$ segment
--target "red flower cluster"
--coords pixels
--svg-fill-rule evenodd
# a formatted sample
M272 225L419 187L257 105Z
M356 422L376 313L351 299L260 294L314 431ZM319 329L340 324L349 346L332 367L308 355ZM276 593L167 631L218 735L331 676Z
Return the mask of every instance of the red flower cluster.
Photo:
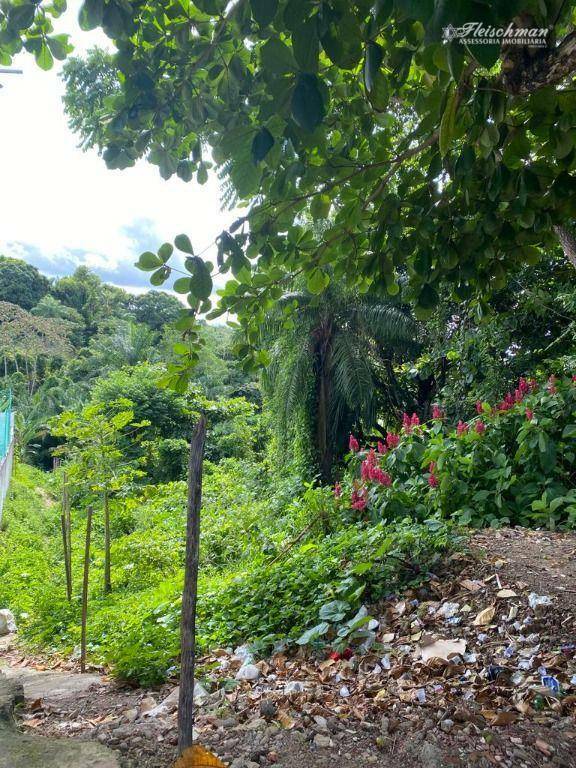
M482 420L478 420L475 424L475 429L476 433L480 435L483 434L486 430L486 425Z
M444 415L444 414L441 408L436 404L434 404L432 410L432 418L435 419L442 419Z
M355 486L352 492L351 501L351 508L355 510L360 511L364 510L367 504L367 500L366 495L367 492L365 486Z
M556 377L553 375L551 375L548 380L548 382L547 389L550 394L556 394L557 392L556 381Z
M475 405L476 405L476 410L478 414L482 414L484 410L482 401L477 401Z
M360 449L359 443L355 436L351 435L350 433L349 440L349 450L352 452L358 452Z
M386 439L386 443L389 449L392 449L398 446L400 439L400 435L393 433L387 433Z
M361 478L365 481L372 481L377 482L388 487L391 485L391 479L390 475L381 469L378 464L378 459L374 449L370 449L366 458L361 465Z
M429 470L428 483L431 488L436 488L439 484L439 479L435 474L436 466L436 462L430 462L429 466Z
M335 498L340 498L342 494L342 488L340 483L336 481L333 491Z
M532 409L526 408L525 415L527 420L530 421L531 421L534 415L534 413Z
M456 431L458 436L462 436L468 432L468 425L464 422L461 420L459 420Z
M420 420L416 413L413 413L411 417L406 413L404 413L402 422L403 428L407 434L411 433L414 427L420 426Z
M387 446L381 441L378 441L377 445L377 449L379 454L386 454L388 450Z

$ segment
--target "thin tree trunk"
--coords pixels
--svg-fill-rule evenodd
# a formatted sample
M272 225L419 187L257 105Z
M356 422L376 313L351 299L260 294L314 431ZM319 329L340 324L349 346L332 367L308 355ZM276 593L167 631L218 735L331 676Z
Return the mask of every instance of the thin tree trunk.
M66 526L66 521L64 509L64 501L61 516L61 525L63 544L63 551L64 563L66 586L67 600L71 602L71 586L69 568L68 540Z
M104 505L104 537L105 553L104 576L104 592L107 594L112 591L111 577L110 550L110 525L109 502L109 498L108 491L104 491L103 499Z
M188 472L188 493L185 574L182 601L181 626L181 672L179 698L178 723L179 734L178 747L180 754L193 744L193 729L195 717L194 702L195 655L196 647L196 611L199 559L200 517L202 486L202 472L206 431L206 420L203 414L199 419L191 439Z
M90 553L91 530L92 522L92 508L90 505L87 510L86 531L86 536L84 560L83 588L82 593L82 607L81 630L81 641L80 664L82 673L86 672L86 638L87 620L88 598L89 573Z
M328 428L329 414L330 384L328 370L331 345L332 328L328 327L322 334L319 345L318 356L318 394L317 435L317 441L321 478L323 483L330 484L332 475L333 453L330 443Z
M565 256L575 268L576 266L576 234L568 227L556 225L558 226L554 226L554 231L558 238L563 249Z

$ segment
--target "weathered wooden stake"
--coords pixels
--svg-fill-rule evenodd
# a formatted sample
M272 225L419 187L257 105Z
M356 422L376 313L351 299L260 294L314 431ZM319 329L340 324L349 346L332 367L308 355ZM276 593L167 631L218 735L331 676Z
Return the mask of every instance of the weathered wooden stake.
M105 552L104 575L104 592L109 594L112 590L111 578L110 549L110 525L109 502L108 490L105 490L103 495L104 511L104 534L105 540L104 544Z
M71 541L71 529L70 502L67 483L67 478L64 474L63 479L62 510L62 526L65 566L67 597L69 602L72 598L72 564Z
M202 490L202 473L206 427L206 420L203 414L199 419L194 431L190 445L188 476L187 528L186 543L185 574L182 601L181 626L181 669L178 718L179 737L178 746L180 754L193 744L193 729L195 716L194 703L195 654L196 632L196 614L199 553L201 496Z
M81 652L80 659L81 671L83 674L86 670L86 635L87 619L88 597L89 572L92 517L93 512L91 505L87 508L86 531L86 537L84 559L84 568L82 598L81 640Z

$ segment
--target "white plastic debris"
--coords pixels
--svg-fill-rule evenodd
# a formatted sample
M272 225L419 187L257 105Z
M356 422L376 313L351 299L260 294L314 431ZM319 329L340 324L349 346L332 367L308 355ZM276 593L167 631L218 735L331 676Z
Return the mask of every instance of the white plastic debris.
M303 683L299 681L290 681L285 684L284 689L284 694L300 693L305 691L305 687Z
M260 676L260 671L258 667L253 664L248 664L242 665L236 674L235 678L238 680L246 680L250 681L257 680Z
M381 658L380 663L381 665L384 670L390 670L391 668L391 664L390 659L388 653Z
M17 631L17 627L13 613L7 609L0 609L0 637Z
M462 639L457 640L443 639L428 639L422 641L421 645L416 649L423 661L433 658L438 658L448 660L450 656L459 655L465 652L466 648L466 640Z
M426 701L426 694L425 689L421 688L416 690L416 697L417 701L421 704L424 704Z
M241 661L243 665L246 664L252 664L254 660L253 654L252 653L247 645L242 645L237 647L234 651L234 658Z
M440 607L436 613L436 615L441 616L445 618L450 618L454 616L458 613L460 609L460 605L458 603L446 602Z
M340 689L339 694L342 698L346 698L350 696L352 694L347 686L342 686Z
M549 596L545 595L539 595L533 592L529 594L528 600L529 606L534 610L540 607L550 606L552 604L552 600Z

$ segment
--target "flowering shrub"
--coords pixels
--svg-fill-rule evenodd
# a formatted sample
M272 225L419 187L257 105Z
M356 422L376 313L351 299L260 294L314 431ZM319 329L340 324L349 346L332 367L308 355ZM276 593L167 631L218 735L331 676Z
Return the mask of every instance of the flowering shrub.
M347 478L339 487L339 505L372 520L408 517L422 520L434 516L454 519L460 523L475 526L517 524L536 527L563 528L576 527L576 377L562 379L551 375L548 381L539 382L521 377L516 388L495 405L484 402L476 403L476 416L468 422L459 421L455 429L444 423L444 413L440 405L433 406L431 422L421 424L416 414L404 414L400 434L390 433L375 447L362 447L352 435L356 448L350 455Z

